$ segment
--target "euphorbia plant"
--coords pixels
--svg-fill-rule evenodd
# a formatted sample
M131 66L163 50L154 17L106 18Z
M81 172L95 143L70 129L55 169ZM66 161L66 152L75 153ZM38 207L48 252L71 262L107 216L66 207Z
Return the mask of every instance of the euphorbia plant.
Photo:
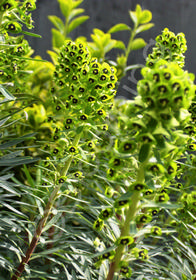
M117 24L106 33L95 28L91 44L84 38L78 38L73 42L69 37L69 32L86 20L86 16L73 19L84 11L77 6L83 1L59 0L60 6L65 18L65 22L54 16L49 17L59 31L53 31L53 52L49 52L55 64L44 61L39 57L31 58L32 51L21 33L38 36L29 32L22 31L22 25L26 24L29 29L32 25L30 12L35 8L35 1L9 1L1 2L1 31L2 35L1 58L1 91L6 99L2 103L2 125L14 115L14 126L3 126L4 142L0 147L6 149L1 158L1 166L8 164L8 160L19 154L17 149L22 149L18 144L25 140L27 145L21 162L27 164L33 159L25 158L25 154L38 157L36 165L26 165L19 169L15 177L7 173L10 167L2 171L4 175L0 180L5 192L0 204L9 209L1 218L3 222L3 248L6 248L7 256L2 251L3 278L6 270L12 271L11 279L93 279L109 280L122 278L141 279L175 279L176 258L187 268L178 272L178 279L194 279L194 248L189 250L191 258L182 251L195 241L195 193L194 186L190 178L194 172L195 158L190 154L195 146L194 130L195 120L195 96L194 75L183 70L186 45L184 34L175 34L166 29L156 38L157 44L147 59L146 66L141 71L143 78L138 84L138 96L132 101L113 100L117 89L116 83L132 67L127 66L127 61L130 51L143 47L146 43L140 38L134 39L137 34L152 27L151 21L151 13L137 5L136 10L129 13L134 23L133 29L124 24ZM122 42L111 39L111 34L123 30L130 31L130 39L126 48ZM124 48L124 54L117 58L117 62L106 61L108 53L113 47ZM6 143L13 131L17 134L34 133ZM5 234L8 222L10 221L8 234ZM7 148L14 145L12 153ZM12 219L12 212L18 218ZM14 114L24 109L20 115ZM23 120L16 121L19 115ZM12 250L18 258L13 257Z

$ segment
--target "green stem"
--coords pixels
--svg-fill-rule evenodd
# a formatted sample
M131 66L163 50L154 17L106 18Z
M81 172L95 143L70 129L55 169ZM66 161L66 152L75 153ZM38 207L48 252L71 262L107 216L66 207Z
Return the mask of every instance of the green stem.
M136 24L131 32L131 37L130 37L128 45L126 51L125 55L126 59L127 62L128 58L128 57L132 49L132 44L136 34L137 25L136 27Z
M131 203L127 211L126 212L126 216L125 221L121 230L120 238L124 236L128 236L130 233L130 224L131 222L134 218L136 214L138 209L138 205L140 200L140 192L136 191L133 194L131 201ZM116 250L114 261L111 263L109 271L107 278L107 280L113 280L114 274L118 269L118 266L120 262L123 255L124 247L123 245L119 245ZM148 159L142 163L141 164L137 174L137 182L139 182L143 183L145 179L145 175L144 170L145 166L148 161Z
M17 280L21 275L25 268L25 265L29 262L30 258L36 247L40 237L48 219L51 209L53 206L55 201L58 196L58 193L60 189L62 184L58 184L60 185L55 186L50 196L44 212L44 214L37 227L31 242L28 248L24 257L22 257L22 260L18 267L16 273L12 276L11 280ZM61 171L61 176L66 176L74 156L70 156L67 160L64 167ZM76 146L78 145L81 137L82 131L80 134L76 135L76 136L73 142L73 145Z

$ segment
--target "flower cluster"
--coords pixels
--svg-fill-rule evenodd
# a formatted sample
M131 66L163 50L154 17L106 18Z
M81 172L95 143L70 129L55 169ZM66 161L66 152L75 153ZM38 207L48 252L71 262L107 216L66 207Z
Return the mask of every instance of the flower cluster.
M28 63L25 59L25 57L29 57L32 53L32 51L28 44L27 40L24 39L23 35L17 35L22 32L23 25L30 29L33 27L31 15L31 11L36 8L34 0L20 2L13 0L5 0L0 4L1 24L0 28L1 38L3 45L9 47L2 47L1 51L0 66L0 81L2 84L7 83L11 83L15 86L9 90L18 92L21 91L22 85L20 81L22 77L23 80L26 73L23 69L26 69ZM20 58L24 57L24 59ZM23 82L24 85L24 79Z
M61 50L55 73L55 81L58 87L60 93L61 103L60 107L68 108L69 118L64 120L65 129L68 129L79 126L86 123L93 125L99 125L103 123L107 114L113 103L113 98L116 92L114 88L116 82L115 69L111 67L106 63L101 64L97 62L97 59L91 58L89 51L83 42L75 42L67 41ZM59 111L61 108L57 107Z
M33 23L31 15L31 11L35 10L36 8L35 0L15 1L17 0L4 0L0 5L0 12L2 15L2 24L1 29L5 29L8 32L16 34L22 32L23 23L29 29L33 28Z
M167 28L165 28L162 33L161 35L157 36L156 41L156 45L153 49L153 50L152 54L149 54L146 63L148 67L153 67L155 64L159 59L163 59L167 61L175 62L181 67L185 66L184 65L184 58L185 58L183 54L187 49L186 41L185 36L182 32L176 35Z

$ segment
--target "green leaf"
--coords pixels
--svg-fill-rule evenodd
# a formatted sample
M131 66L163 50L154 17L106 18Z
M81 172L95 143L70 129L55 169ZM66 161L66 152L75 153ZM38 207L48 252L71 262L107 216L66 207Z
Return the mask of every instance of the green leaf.
M61 32L55 29L52 29L52 42L53 48L59 48L64 44L65 38L61 33Z
M72 10L73 9L72 6L72 1L66 0L58 0L60 7L60 9L63 15L67 18Z
M29 36L38 38L42 38L42 36L38 34L33 33L25 31L22 31L22 33Z
M105 33L101 30L97 28L93 29L94 34L101 37L105 35Z
M1 84L0 87L0 93L2 93L5 98L9 100L13 100L11 101L15 100L15 97L8 92Z
M59 17L55 16L48 16L48 18L60 32L63 34L65 25L64 24L63 22Z
M139 19L139 23L142 24L149 23L147 22L151 21L152 17L152 13L148 10L144 10L143 12L142 10L142 13Z
M57 65L58 58L58 54L52 51L47 50L49 51L46 52L50 55L50 57L55 65L56 63Z
M104 46L104 53L106 53L110 51L110 50L114 48L116 43L115 40L111 40L107 43L108 44Z
M122 23L120 23L113 26L113 27L109 29L108 33L114 33L119 31L130 30L132 29L127 25Z
M69 33L83 23L90 18L88 17L90 16L81 16L73 20L72 21L69 25L68 28L68 32L66 33Z
M131 50L137 50L143 48L145 45L146 47L146 43L142 38L138 38L134 40L131 45Z
M81 8L76 9L72 10L69 16L68 21L69 21L76 16L84 12L85 10Z
M147 23L149 24L144 24L139 26L136 31L136 35L137 34L141 32L146 31L153 27L155 25L152 23Z
M147 144L143 144L140 149L139 154L139 161L142 162L143 162L148 158L149 154L151 145L149 143Z
M135 65L130 65L125 68L125 70L126 72L134 69L142 68L144 66L141 64L133 64Z
M114 48L122 49L125 50L125 48L126 48L124 43L123 42L119 40L115 40L115 43Z
M136 12L130 11L129 12L130 17L134 23L134 25L136 25L137 27L139 19L138 18Z
M79 0L75 1L70 1L72 2L72 6L74 9L80 5L83 1L84 0Z

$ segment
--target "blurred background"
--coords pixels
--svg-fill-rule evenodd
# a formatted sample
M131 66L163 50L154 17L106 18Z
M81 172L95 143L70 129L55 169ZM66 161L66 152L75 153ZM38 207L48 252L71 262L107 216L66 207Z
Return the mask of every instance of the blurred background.
M152 46L157 35L166 27L175 33L184 32L186 37L188 48L186 55L185 69L192 73L196 74L196 0L84 0L84 2L78 7L86 9L84 15L91 16L88 20L71 33L73 39L79 36L86 36L88 40L91 40L90 34L94 28L98 28L106 32L114 25L118 23L125 23L130 26L132 23L128 11L131 10L135 10L136 5L140 4L143 9L149 9L152 13L152 22L156 25L151 29L140 34L144 38L148 45L144 50L133 51L129 58L129 64L145 64L145 56ZM41 35L42 39L31 37L28 38L30 44L35 51L34 55L39 55L44 59L50 59L46 51L52 49L51 38L51 29L53 26L48 19L48 15L56 15L63 19L57 0L37 0L37 8L33 13L33 17L36 25L34 32ZM118 95L130 98L130 94L134 93L137 81L139 77L139 70L130 73L122 80ZM112 35L113 40L114 39L122 40L126 44L128 40L128 31L122 31ZM109 53L109 59L115 59L120 50L116 50Z

